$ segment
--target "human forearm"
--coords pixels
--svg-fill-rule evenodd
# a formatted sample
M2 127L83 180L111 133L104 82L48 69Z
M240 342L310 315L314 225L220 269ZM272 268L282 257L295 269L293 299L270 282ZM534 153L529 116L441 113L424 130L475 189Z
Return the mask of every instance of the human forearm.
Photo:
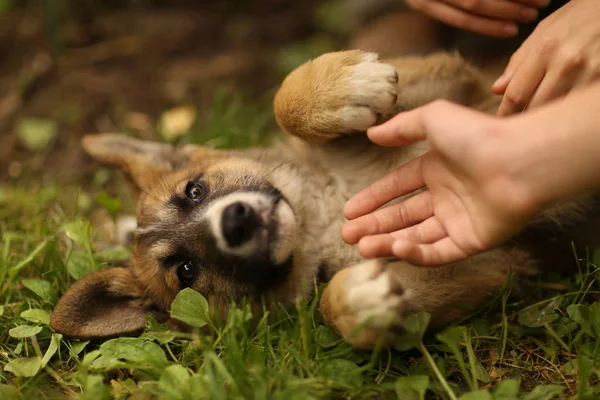
M517 193L526 193L527 207L541 208L557 200L591 190L600 188L600 83L596 83L574 93L561 101L551 103L544 107L506 120L505 134L499 136L497 145L509 176L517 185Z

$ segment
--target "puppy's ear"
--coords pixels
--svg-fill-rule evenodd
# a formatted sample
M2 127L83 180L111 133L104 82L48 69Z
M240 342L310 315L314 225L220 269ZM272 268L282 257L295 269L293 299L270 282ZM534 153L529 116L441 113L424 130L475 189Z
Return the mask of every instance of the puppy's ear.
M108 165L116 166L123 170L133 184L136 194L148 186L155 180L164 174L187 165L190 154L197 150L196 146L189 145L179 149L167 144L136 139L120 134L104 133L106 134L86 135L82 140L82 145L86 152L99 161Z
M112 268L88 275L77 282L61 297L52 314L50 323L53 329L69 337L85 339L103 338L141 333L147 322L144 314L150 314L158 320L166 319L166 313L151 309L145 301L143 290L136 280L129 268Z

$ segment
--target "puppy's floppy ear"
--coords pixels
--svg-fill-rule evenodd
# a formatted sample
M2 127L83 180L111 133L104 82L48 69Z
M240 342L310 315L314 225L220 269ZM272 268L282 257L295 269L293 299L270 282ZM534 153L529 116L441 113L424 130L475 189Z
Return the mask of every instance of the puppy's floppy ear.
M167 144L136 139L120 134L105 133L94 135L86 135L82 140L82 146L92 157L105 164L116 166L123 170L133 184L137 194L160 176L173 170L187 165L190 154L196 150L196 146L189 145L179 149Z
M112 268L87 275L77 282L61 297L52 314L50 323L53 329L71 338L90 339L112 337L122 335L131 335L141 332L147 323L145 314L150 314L158 320L166 320L166 313L158 311L148 305L144 298L144 292L129 268Z

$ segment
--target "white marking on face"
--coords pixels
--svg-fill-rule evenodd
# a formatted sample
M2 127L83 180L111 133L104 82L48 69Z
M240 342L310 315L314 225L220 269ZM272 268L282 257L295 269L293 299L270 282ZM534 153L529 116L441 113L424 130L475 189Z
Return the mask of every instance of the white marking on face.
M262 249L267 248L272 262L277 263L282 263L289 257L293 249L296 226L296 220L293 212L287 201L281 200L275 206L273 197L263 193L253 192L235 192L212 202L208 208L206 213L212 233L220 250L225 253L241 257L250 257ZM239 246L231 247L226 240L222 231L223 212L228 206L239 202L250 206L259 218L261 225L250 239ZM275 237L269 243L269 227L276 229Z

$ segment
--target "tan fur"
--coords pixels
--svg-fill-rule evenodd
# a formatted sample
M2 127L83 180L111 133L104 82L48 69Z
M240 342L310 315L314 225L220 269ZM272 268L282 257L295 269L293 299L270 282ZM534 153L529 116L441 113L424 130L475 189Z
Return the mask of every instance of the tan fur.
M201 261L213 258L219 251L207 230L206 220L211 218L210 206L232 194L272 187L280 191L293 212L293 234L280 236L293 243L273 243L276 249L291 245L289 272L263 292L258 293L245 281L238 278L244 274L235 258L226 258L235 266L204 264L190 286L205 296L214 312L225 315L231 302L239 303L247 299L258 305L262 294L271 296L272 300L290 306L299 297L312 295L318 277L331 281L321 298L321 310L328 325L358 347L371 349L377 342L392 343L385 322L390 311L394 317L391 323L400 327L406 315L418 311L432 313L432 327L452 322L465 314L465 308L474 310L506 284L510 276L530 275L536 268L524 251L512 248L496 249L458 263L434 269L418 268L399 261L363 261L355 248L341 241L340 230L344 222L343 206L350 197L375 180L426 150L424 142L399 148L380 148L369 142L361 132L399 112L442 98L490 112L497 106L497 99L487 92L478 72L456 55L438 54L422 58L412 57L380 62L375 54L355 51L326 54L299 67L284 80L274 102L276 118L281 128L296 137L270 148L233 151L220 151L190 146L178 150L166 145L149 143L117 135L98 135L84 138L84 148L100 161L120 167L128 174L138 193L138 229L130 268L131 286L122 285L123 295L133 293L138 305L123 308L135 316L134 323L115 328L114 318L98 319L88 329L83 304L101 305L108 290L97 291L95 287L107 287L106 278L112 274L121 277L125 272L113 269L91 275L74 285L60 301L53 315L52 326L59 332L76 337L99 337L129 332L140 325L139 313L151 306L165 312L182 286L175 267L166 265L164 260L186 248L186 253ZM183 195L187 184L200 175L209 193L203 204L187 206ZM355 335L351 334L365 321L367 315L374 324ZM558 219L570 220L573 208L568 208ZM182 197L183 209L172 199ZM119 291L119 285L110 284L110 291Z

